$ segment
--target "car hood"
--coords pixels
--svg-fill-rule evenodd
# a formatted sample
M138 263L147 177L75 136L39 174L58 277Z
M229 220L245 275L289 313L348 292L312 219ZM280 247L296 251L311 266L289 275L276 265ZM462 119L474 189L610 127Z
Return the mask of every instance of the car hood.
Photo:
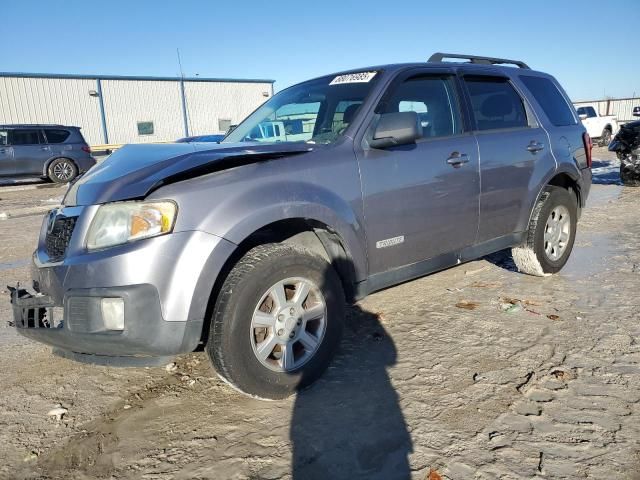
M68 206L101 204L109 202L143 198L160 186L246 164L286 157L311 151L314 147L306 143L274 144L246 143L231 144L208 144L198 143L126 145L109 156L105 161L91 169L70 186L63 203Z

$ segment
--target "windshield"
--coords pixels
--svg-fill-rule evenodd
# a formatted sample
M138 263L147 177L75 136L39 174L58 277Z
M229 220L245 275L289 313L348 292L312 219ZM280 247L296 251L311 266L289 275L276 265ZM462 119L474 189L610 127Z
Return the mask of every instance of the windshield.
M344 132L355 117L358 110L368 95L378 77L377 72L362 72L350 74L325 77L293 86L275 95L228 134L222 143L251 142L276 143L281 142L302 142L324 144L335 142Z

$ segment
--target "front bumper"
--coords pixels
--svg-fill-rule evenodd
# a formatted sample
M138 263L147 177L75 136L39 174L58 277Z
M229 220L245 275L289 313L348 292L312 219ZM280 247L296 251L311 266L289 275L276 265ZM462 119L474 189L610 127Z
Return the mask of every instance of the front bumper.
M219 237L200 231L177 232L93 252L87 251L82 242L95 211L94 207L67 207L57 214L77 218L63 257L59 259L48 256L47 238L49 222L45 219L37 249L33 257L32 273L34 294L18 289L11 293L15 326L20 334L52 346L57 353L79 360L97 363L135 365L146 359L148 364L154 364L152 357L160 357L160 363L166 357L195 350L200 342L208 304L214 283L225 261L235 249L235 245ZM120 298L124 306L124 330L109 330L101 309L102 298Z
M166 322L162 317L158 293L154 285L134 285L125 287L79 289L67 290L61 307L48 295L33 295L19 288L12 291L11 299L15 326L19 333L27 337L53 346L56 353L78 360L106 364L146 365L166 362L166 358L178 353L193 351L199 342L202 329L202 321ZM100 307L101 298L123 298L125 322L123 330L107 330ZM120 357L118 362L112 357Z

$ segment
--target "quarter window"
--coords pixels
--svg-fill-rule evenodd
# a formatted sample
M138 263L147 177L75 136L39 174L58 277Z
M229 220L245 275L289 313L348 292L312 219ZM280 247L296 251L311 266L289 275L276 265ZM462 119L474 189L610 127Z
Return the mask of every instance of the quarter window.
M9 143L13 145L31 145L40 143L40 135L38 130L10 130Z
M1 132L0 130L0 145L7 145L8 143L8 133L6 130L2 130Z
M47 143L52 144L62 143L70 136L70 132L66 130L56 129L44 129L47 141Z
M506 78L480 77L466 76L465 81L470 97L477 130L486 130L528 127L528 122L525 108L521 98Z
M456 99L453 81L450 77L426 76L416 76L408 79L400 84L378 105L376 112L381 114L388 113L412 111L416 112L421 123L424 137L429 138L455 135L461 132L461 125L458 105Z
M542 77L526 76L522 75L520 79L531 93L543 110L551 123L555 126L562 126L575 125L576 121L566 100L557 87L551 80Z

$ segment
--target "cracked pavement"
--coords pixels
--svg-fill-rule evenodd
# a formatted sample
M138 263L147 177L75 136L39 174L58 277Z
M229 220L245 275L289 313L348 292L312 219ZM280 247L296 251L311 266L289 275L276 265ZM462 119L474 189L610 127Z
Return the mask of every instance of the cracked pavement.
M16 335L6 324L10 317L7 293L0 295L1 394L0 399L0 478L302 479L326 478L427 478L432 469L448 479L585 478L640 479L640 208L640 190L618 186L614 180L596 182L580 222L572 258L560 274L539 279L517 273L505 251L371 295L348 310L348 322L340 352L325 376L311 388L284 402L265 402L241 396L218 379L203 352L180 356L175 369L115 368L82 365L51 355L49 349ZM27 263L40 223L40 216L0 221L0 282L28 281ZM69 411L60 421L46 415L59 402ZM595 152L603 165L609 161L603 151Z

